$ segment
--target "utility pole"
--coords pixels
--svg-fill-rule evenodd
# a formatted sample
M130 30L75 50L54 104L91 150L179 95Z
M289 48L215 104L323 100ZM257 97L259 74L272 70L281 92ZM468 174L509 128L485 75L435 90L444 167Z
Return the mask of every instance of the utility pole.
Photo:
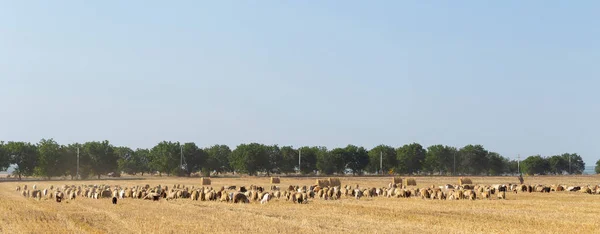
M456 175L455 168L456 170L456 152L454 152L453 155L454 164L453 169L453 175Z
M301 149L299 149L299 166L298 167L300 173L301 171Z
M380 150L380 166L381 174L383 175L382 160L382 153Z
M180 145L180 168L183 169L183 145Z
M571 155L569 155L569 174L572 174L571 165Z
M79 147L77 147L77 164L76 175L76 179L79 180L79 157L80 153L79 152Z

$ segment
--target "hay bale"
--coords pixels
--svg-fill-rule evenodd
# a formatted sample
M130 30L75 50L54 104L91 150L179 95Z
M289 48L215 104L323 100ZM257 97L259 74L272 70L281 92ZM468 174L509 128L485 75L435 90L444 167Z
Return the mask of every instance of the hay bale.
M459 178L459 185L472 184L473 184L471 180L472 179L466 178Z
M408 178L403 180L403 185L406 186L416 186L417 184L416 185L416 180L413 178Z
M270 179L270 183L273 184L279 184L280 182L280 178L278 177L271 177Z
M393 178L392 184L401 184L402 182L402 178L400 177L393 177L392 180Z
M341 180L340 182L339 178L329 178L328 181L330 186L341 186Z
M207 178L203 177L200 179L201 185L211 185L211 181L210 178Z
M317 185L322 188L324 187L328 187L329 185L329 180L323 179L317 179L316 181L316 185Z

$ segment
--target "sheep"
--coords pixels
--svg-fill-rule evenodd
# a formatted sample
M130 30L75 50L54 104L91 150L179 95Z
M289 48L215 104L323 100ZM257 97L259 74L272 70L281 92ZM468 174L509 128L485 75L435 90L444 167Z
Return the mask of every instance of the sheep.
M267 203L270 199L270 197L271 197L269 193L265 193L267 194L264 194L261 201L259 202L262 204L263 204Z
M242 193L237 193L235 194L233 199L234 203L250 203L250 202L246 195Z
M498 195L498 199L506 199L506 192L504 191L499 191L497 197Z
M113 197L112 198L112 204L115 205L117 204L117 197L115 196Z
M489 199L491 195L490 194L490 190L487 190L481 193L481 197L482 195L481 199Z
M193 200L197 201L199 198L199 192L197 190L195 190L193 191L192 192L190 197L192 201Z
M148 193L144 198L144 200L148 200L157 201L160 199L161 195L159 193L153 192L152 193Z
M21 191L21 190L20 186L17 186L16 189L16 191Z
M358 189L353 190L355 195L355 199L358 200L363 196L363 193L360 189L356 188ZM356 186L358 187L358 185Z
M41 198L41 196L42 194L40 190L34 190L31 192L31 196L32 198L40 200Z
M74 200L76 197L76 192L74 191L70 191L72 192L68 193L68 196L69 200Z
M64 194L62 192L58 191L55 193L55 196L56 202L60 203L62 201Z

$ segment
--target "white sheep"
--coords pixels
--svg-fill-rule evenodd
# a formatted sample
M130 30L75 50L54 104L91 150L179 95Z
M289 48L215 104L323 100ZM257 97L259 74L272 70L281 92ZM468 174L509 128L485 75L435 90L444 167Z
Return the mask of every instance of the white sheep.
M267 203L270 199L271 197L269 193L265 193L263 196L263 197L260 203L263 204Z

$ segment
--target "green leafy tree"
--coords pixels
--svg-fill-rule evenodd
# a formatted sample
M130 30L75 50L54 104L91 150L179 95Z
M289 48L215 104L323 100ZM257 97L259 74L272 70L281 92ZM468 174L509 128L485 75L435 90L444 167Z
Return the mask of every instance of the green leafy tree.
M56 176L60 176L64 174L64 172L61 167L61 161L64 155L62 147L52 139L43 139L37 144L38 152L38 160L37 165L34 170L34 174L43 177L50 178Z
M18 175L20 181L22 176L29 176L33 175L38 159L37 150L36 146L30 143L26 142L8 142L4 147L6 152L10 157L10 163L16 165L14 173Z
M304 146L306 147L301 147L299 150L299 154L301 154L301 165L300 169L301 173L306 174L312 173L313 171L317 170L316 166L317 160L317 154L319 150L319 147L308 147Z
M428 146L427 150L423 165L423 170L432 173L437 172L441 174L449 172L452 172L453 166L454 154L456 153L456 149L452 147L440 145L433 145L429 147Z
M227 145L215 145L205 150L208 154L208 158L207 161L202 168L203 175L209 176L211 171L215 171L218 173L222 173L227 172L232 170L230 163L230 159L232 151Z
M568 160L558 154L547 159L549 168L549 173L556 174L563 174L564 172L568 172L569 169Z
M567 172L570 174L582 174L585 169L585 164L581 156L575 153L565 153L561 155L570 167L567 167Z
M265 162L265 170L267 173L268 176L272 173L281 173L281 168L283 163L284 165L283 159L283 155L278 145L274 145L270 146L265 146L266 153L268 159L266 164Z
M494 175L492 176L500 175L508 171L508 164L507 166L508 161L507 159L503 157L499 154L495 152L488 152L487 159L488 163L488 175Z
M382 172L385 173L391 169L396 168L396 151L393 147L385 145L380 145L375 147L368 152L369 158L369 163L366 168L365 168L367 172L372 173L384 171ZM383 168L380 168L380 164L382 164Z
M181 170L180 165L180 152L181 148L179 142L163 141L158 144L151 149L150 156L150 168L154 171L158 171L160 176L163 173L167 173L167 175L171 175L172 173L176 173Z
M208 153L204 150L200 148L194 143L185 143L183 146L183 157L185 158L186 168L186 173L188 177L192 173L200 171L202 167L202 165L206 163L208 157Z
M70 176L72 181L77 175L77 148L83 147L78 143L73 143L75 144L70 144L66 146L63 146L63 159L61 162L61 167L63 171L66 176ZM80 176L85 169L81 168L82 163L81 156L80 157ZM89 168L88 171L84 173L86 176L81 178L86 178L89 173ZM89 164L89 160L84 160L84 165Z
M142 149L138 148L139 149L136 149L133 155L133 161L136 166L134 167L135 169L134 174L139 172L143 177L144 173L151 173L152 171L150 165L151 155L150 150L146 149Z
M116 147L115 146L114 151L118 158L117 163L117 167L119 172L124 172L128 174L135 175L137 170L137 166L134 160L134 151L131 149L127 147Z
M114 147L106 140L101 142L87 142L82 146L84 154L88 157L92 173L99 179L101 175L105 175L111 172L117 172L118 162L119 157L115 151Z
M336 165L336 160L337 154L328 151L326 147L318 147L317 154L317 161L316 166L318 171L323 174L328 175L335 174L333 173L337 172ZM339 148L335 150L344 150Z
M280 172L285 174L292 173L294 172L296 165L297 167L298 157L298 151L294 149L290 146L285 146L280 148L282 158L279 167Z
M530 156L521 162L522 170L527 174L533 175L536 174L546 174L546 172L550 171L549 165L547 160L541 156L539 155L533 155L535 156Z
M360 147L353 145L349 145L345 148L345 152L346 151L348 156L346 160L346 164L348 168L352 171L353 175L360 174L362 174L362 171L366 168L369 163L369 157L368 152L364 147Z
M2 141L0 141L0 171L2 171L7 170L7 169L10 165L10 156L6 151L5 147L5 143Z
M463 173L474 175L479 175L486 171L488 161L487 158L488 153L482 145L467 145L459 150L461 165Z
M600 174L600 161L599 159L596 163L595 170L596 174Z
M329 160L332 165L334 172L340 174L345 174L348 167L348 162L350 157L349 153L346 148L335 148L328 153L329 155Z
M264 145L256 143L249 144L242 144L236 147L236 148L232 153L230 162L233 169L240 173L246 173L250 175L256 175L260 171L265 169L265 166L268 162L266 147Z
M519 174L519 169L518 171L519 166L519 162L516 160L511 160L507 162L508 169L508 173L513 174Z
M417 173L421 170L426 155L426 151L420 144L416 143L411 143L413 144L408 144L401 147L397 149L396 153L397 157L397 173L406 173L410 174Z

